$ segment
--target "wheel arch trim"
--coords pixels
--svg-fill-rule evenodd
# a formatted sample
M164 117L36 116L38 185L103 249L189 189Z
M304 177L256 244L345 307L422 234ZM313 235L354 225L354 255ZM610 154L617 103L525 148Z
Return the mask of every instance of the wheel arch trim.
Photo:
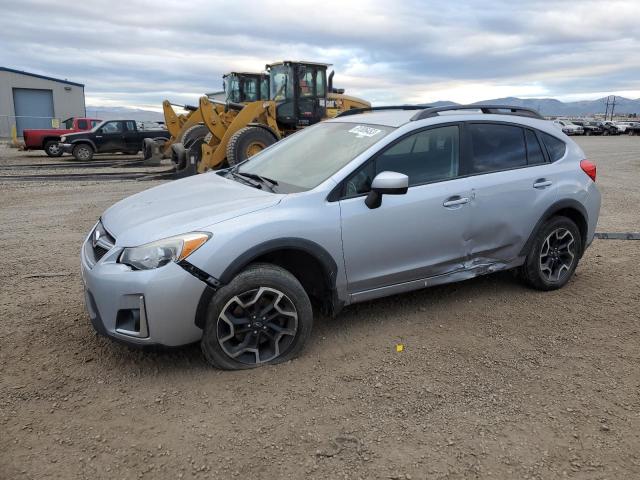
M305 239L293 237L286 237L271 240L261 243L253 247L241 254L226 267L219 279L222 284L228 284L233 278L233 277L254 260L266 254L272 253L281 250L299 250L312 256L320 263L328 276L330 288L335 289L338 267L334 259L325 248L315 242Z
M530 250L533 241L538 232L545 222L559 212L564 210L571 209L577 211L577 213L581 215L588 230L589 220L588 214L586 208L578 201L571 199L564 199L556 202L547 209L536 223L529 237L520 252L520 256L527 256ZM586 238L581 238L582 242L580 256L584 253L586 242ZM580 230L580 225L577 226Z

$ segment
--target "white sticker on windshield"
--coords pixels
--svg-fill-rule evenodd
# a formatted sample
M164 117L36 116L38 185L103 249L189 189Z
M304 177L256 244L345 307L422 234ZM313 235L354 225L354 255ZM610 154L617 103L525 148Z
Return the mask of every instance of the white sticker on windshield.
M357 135L357 138L372 137L382 132L382 130L364 126L362 125L358 125L348 131Z

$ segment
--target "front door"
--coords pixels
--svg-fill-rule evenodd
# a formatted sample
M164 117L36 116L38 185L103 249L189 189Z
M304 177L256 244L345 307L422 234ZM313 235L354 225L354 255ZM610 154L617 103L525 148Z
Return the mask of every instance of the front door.
M341 203L341 220L343 245L349 292L352 294L447 274L464 269L467 247L470 192L467 179L458 177L460 144L458 124L427 129L410 135L396 142L359 169L345 182ZM370 209L363 202L374 176L383 171L395 171L409 176L409 189L405 195L384 195L380 208Z
M96 132L95 141L96 147L98 152L109 152L118 151L124 149L124 121L108 121Z

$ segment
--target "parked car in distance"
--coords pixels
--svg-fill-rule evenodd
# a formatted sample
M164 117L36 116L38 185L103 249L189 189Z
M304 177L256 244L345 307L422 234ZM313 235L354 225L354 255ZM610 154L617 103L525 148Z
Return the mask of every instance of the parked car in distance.
M558 119L553 121L553 124L559 128L567 135L582 135L584 132L582 126L576 124L571 121L567 120Z
M598 121L597 123L599 127L603 129L603 135L607 136L608 135L619 135L620 131L616 125L611 121Z
M120 201L107 210L87 236L80 253L86 305L94 328L100 333L130 344L178 346L199 341L207 361L222 369L242 369L289 360L299 353L312 331L314 310L334 315L347 305L514 268L529 286L544 291L562 288L571 278L580 258L593 240L601 201L595 182L596 169L577 144L534 111L525 108L470 105L433 108L401 107L347 113L297 132L232 168L205 173L152 188ZM456 109L458 115L443 114Z
M51 157L60 157L63 153L59 146L60 138L65 135L78 132L90 130L102 121L98 119L73 117L62 122L61 128L55 129L26 129L22 132L26 150L44 150L47 155Z
M59 140L62 151L72 153L76 160L85 161L90 161L95 153L111 153L120 152L133 155L138 153L143 147L143 143L146 138L171 138L168 130L152 130L144 131L138 130L136 122L132 120L109 120L96 125L92 130L84 132L65 135Z
M634 126L634 122L615 121L614 123L619 130L621 134L628 134L629 132L629 128Z
M580 125L583 129L585 136L598 135L602 135L604 131L602 127L597 124L599 123L595 121L581 120L574 120L575 124Z
M629 124L626 129L626 133L629 135L635 136L640 135L640 122L629 122Z

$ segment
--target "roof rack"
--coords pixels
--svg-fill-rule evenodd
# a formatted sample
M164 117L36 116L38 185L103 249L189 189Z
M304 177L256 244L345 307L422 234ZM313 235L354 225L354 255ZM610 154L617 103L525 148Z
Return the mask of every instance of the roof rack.
M336 118L341 117L363 113L373 111L396 110L418 110L431 109L432 107L421 105L402 105L398 106L385 106L371 107L355 108L348 110L346 110L337 115Z
M520 116L535 118L544 120L544 117L537 111L533 109L524 107L501 105L477 104L473 105L454 105L431 108L428 107L421 109L421 111L412 116L410 120L415 121L436 116L438 116L440 112L462 110L479 110L484 114L496 114Z

